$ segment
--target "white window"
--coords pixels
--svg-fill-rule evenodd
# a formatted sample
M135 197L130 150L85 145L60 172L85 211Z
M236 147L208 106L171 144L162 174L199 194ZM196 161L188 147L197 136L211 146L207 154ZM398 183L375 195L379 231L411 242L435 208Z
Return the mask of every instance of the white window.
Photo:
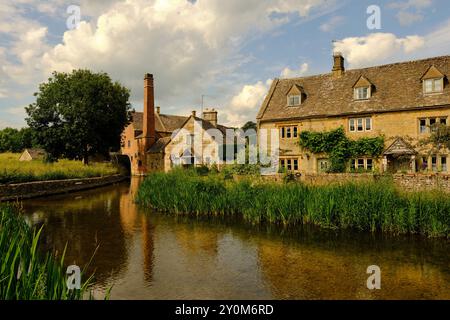
M368 117L369 118L355 118L349 119L349 131L352 132L356 132L356 131L360 132L367 131L371 131L373 126L372 123L372 118Z
M301 95L290 95L292 96L288 96L288 106L299 106L301 103Z
M419 122L419 132L422 133L426 133L427 131L427 124L426 119L420 119Z
M366 100L370 98L370 87L360 87L354 89L354 99L357 100Z
M428 94L429 93L438 93L443 91L443 78L439 78L437 79L428 79L424 80L424 93Z
M186 136L186 144L190 146L192 146L194 143L194 134L190 134Z
M355 120L356 119L350 119L349 122L349 130L352 132L356 131Z
M445 156L443 157L441 157L441 169L443 172L447 172L447 157Z
M352 159L350 162L350 170L353 171L373 171L374 167L374 164L373 159L369 158L362 158L358 159Z

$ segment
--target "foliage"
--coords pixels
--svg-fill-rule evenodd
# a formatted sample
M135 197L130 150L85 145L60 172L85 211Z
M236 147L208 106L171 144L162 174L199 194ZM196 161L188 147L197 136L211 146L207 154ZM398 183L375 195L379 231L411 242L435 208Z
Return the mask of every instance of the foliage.
M54 158L65 157L69 159L83 159L86 164L90 155L100 154L107 155L111 149L120 149L120 136L130 117L129 90L122 86L117 82L113 82L106 73L93 73L88 70L75 70L71 74L54 72L52 77L46 83L42 83L39 87L36 102L26 108L28 116L27 121L29 126L35 130L38 143Z
M430 143L438 149L440 149L445 148L450 149L450 126L444 125L445 124L440 124L432 127L430 138L426 139L425 143Z
M0 155L0 184L11 183L17 183L34 181L55 180L59 180L77 178L84 178L97 177L111 175L118 173L117 169L111 163L92 163L87 166L79 161L69 160L63 159L55 163L47 163L37 160L20 162L19 160L20 154L4 153Z
M12 128L6 128L0 131L0 152L20 152L26 148L30 148L37 145L33 141L33 130L30 128L23 128L19 130Z
M231 165L227 165L222 169L222 173L226 176L240 175L249 176L256 176L260 175L260 165L256 164L233 164Z
M257 131L257 125L256 123L252 121L247 121L249 122L245 123L243 127L242 128L242 129L244 132L248 130L252 129L256 131Z
M156 173L149 176L142 184L137 195L137 201L141 204L165 212L177 214L228 216L240 216L253 223L265 222L292 225L309 223L326 228L351 228L373 232L378 231L397 233L418 233L429 236L450 237L450 198L438 192L402 193L396 190L391 181L384 181L360 183L335 184L322 186L310 186L298 183L280 184L262 182L255 179L244 179L239 181L225 180L219 175L200 177L193 171L175 171L167 174Z
M65 251L59 259L55 255L48 253L44 256L38 252L38 244L42 230L31 229L20 215L20 211L17 206L3 205L0 208L0 253L2 258L0 262L0 300L81 300L90 287L92 280L92 276L81 284L81 289L69 290L66 283L66 276L64 262Z
M334 130L323 132L302 131L300 134L300 138L299 145L303 148L317 154L322 153L328 154L331 162L330 172L344 172L346 169L346 164L350 158L364 156L376 157L380 156L384 148L384 137L366 138L368 137L361 138L357 140L350 140L345 134L344 128L341 127Z

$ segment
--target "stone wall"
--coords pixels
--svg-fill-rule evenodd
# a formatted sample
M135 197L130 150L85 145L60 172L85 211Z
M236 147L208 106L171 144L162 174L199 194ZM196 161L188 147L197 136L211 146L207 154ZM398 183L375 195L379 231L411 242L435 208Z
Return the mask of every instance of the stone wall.
M114 176L98 177L94 178L78 179L57 180L51 181L40 181L16 184L4 184L0 185L0 201L8 201L26 199L43 196L46 196L90 189L117 183L127 179L127 177L120 175L112 175Z
M401 190L408 191L421 191L438 189L446 192L450 192L450 174L404 174L384 175L362 174L355 174L345 173L343 174L312 174L296 175L294 180L313 185L323 185L335 183L375 181L379 181L385 179L392 180L397 187ZM283 182L283 175L281 174L270 176L264 176L263 179L267 181L279 182Z

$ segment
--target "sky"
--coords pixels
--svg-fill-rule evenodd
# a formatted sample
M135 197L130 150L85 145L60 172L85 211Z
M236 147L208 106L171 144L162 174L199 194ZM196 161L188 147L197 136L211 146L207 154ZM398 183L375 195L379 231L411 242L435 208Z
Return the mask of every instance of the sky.
M357 68L450 54L450 7L447 0L399 0L395 1L335 0L85 0L1 0L0 5L0 127L26 127L24 107L35 101L34 93L38 90L39 84L48 80L53 71L70 72L74 69L86 68L96 72L107 72L112 78L131 90L130 102L137 111L143 110L143 78L146 73L154 73L156 101L162 113L188 115L194 110L200 112L203 98L204 106L218 109L220 123L238 127L255 118L273 79L297 77L330 72L332 67L332 53L339 50L344 56L347 69Z

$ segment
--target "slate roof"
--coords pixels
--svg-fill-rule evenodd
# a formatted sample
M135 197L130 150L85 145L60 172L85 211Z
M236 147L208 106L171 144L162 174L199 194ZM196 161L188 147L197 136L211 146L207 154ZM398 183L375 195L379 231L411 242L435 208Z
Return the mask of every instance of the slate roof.
M450 86L447 78L450 74L450 56L443 56L433 58L385 65L367 68L347 70L340 76L335 76L331 73L291 79L275 79L257 117L258 121L265 121L315 118L398 111L440 107L450 105ZM432 66L438 69L445 77L443 94L423 95L423 89L422 78ZM359 101L354 100L353 87L361 76L368 80L372 85L372 96L369 100ZM306 97L299 107L287 107L287 94L294 84L302 87Z
M156 132L172 132L177 129L181 128L181 127L188 118L188 117L179 116L173 115L159 114L155 113L155 120ZM132 115L132 121L135 131L141 131L142 133L143 127L143 112L134 112Z

